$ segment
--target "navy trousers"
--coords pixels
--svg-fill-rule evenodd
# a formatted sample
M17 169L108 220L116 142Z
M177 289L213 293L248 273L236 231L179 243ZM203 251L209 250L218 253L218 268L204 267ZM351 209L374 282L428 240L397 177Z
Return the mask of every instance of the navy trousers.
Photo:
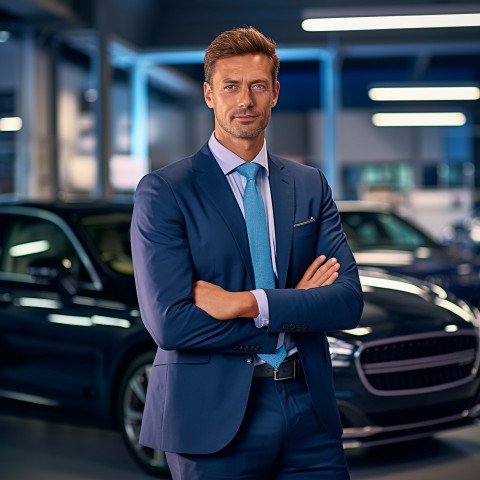
M291 380L277 381L254 377L246 413L240 429L232 442L219 452L207 455L189 455L166 453L167 459L174 480L349 480L347 465L341 439L327 432L319 420L311 402L304 377Z

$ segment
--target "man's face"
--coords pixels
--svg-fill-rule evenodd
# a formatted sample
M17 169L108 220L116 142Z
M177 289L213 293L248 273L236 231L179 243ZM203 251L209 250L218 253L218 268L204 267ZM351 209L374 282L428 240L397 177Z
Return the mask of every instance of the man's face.
M220 142L235 138L255 138L263 134L271 115L271 109L277 102L279 90L279 83L272 85L271 62L264 54L245 54L221 59L216 62L211 84L205 82L204 87L205 100L209 108L214 109L215 121L215 135Z

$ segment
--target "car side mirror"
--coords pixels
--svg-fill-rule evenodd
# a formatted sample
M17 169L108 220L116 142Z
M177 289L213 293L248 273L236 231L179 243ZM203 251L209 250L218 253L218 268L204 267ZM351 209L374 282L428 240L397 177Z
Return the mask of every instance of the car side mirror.
M31 262L28 267L28 271L36 283L55 286L61 290L61 292L70 296L74 295L77 290L75 286L69 269L65 267L65 266L61 258L49 257L47 258L41 258Z

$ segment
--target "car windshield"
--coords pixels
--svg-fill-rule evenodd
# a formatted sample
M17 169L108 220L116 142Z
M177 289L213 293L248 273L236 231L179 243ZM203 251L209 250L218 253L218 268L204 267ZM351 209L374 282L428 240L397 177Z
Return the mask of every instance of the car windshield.
M413 250L422 247L436 247L435 242L425 234L405 220L394 214L387 212L359 211L351 211L349 212L340 212L342 220L343 227L352 250L358 250L382 248L394 249Z
M127 275L133 275L133 267L130 244L130 232L131 214L126 212L100 214L84 216L80 222L95 246L98 250L102 259L110 268L116 272Z

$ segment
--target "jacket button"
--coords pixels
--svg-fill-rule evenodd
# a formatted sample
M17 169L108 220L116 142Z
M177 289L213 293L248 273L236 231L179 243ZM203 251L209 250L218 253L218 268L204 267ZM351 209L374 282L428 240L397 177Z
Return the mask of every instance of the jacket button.
M246 356L244 360L245 362L245 363L249 364L249 365L253 363L253 358L250 356Z

